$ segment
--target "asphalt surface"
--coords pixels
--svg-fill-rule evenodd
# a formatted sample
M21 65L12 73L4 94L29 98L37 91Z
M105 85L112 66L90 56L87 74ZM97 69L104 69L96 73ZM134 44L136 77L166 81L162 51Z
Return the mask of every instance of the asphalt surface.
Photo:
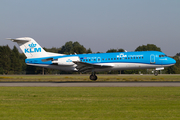
M91 82L0 82L0 86L8 86L19 87L17 86L24 87L41 87L39 86L44 87L178 87L180 86L180 82L93 82L89 81Z

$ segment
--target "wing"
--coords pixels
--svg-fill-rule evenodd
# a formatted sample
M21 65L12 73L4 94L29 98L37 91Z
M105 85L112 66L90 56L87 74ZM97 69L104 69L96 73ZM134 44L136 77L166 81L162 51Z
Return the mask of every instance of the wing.
M111 65L107 65L99 64L95 64L87 63L79 61L73 61L73 64L74 62L77 66L76 69L80 72L91 72L93 69L95 72L95 69L101 69L114 67Z

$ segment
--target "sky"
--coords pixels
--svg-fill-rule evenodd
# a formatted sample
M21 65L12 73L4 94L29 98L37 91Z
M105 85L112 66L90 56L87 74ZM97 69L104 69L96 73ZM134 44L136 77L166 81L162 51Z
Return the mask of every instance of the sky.
M12 48L14 45L19 46L15 43L7 40L4 38L32 37L43 47L50 48L55 47L59 48L69 41L77 41L86 48L90 48L94 52L105 52L110 49L124 49L128 51L134 51L138 46L150 44L154 44L162 50L166 55L172 56L180 52L180 0L0 0L0 46L4 45L8 45Z

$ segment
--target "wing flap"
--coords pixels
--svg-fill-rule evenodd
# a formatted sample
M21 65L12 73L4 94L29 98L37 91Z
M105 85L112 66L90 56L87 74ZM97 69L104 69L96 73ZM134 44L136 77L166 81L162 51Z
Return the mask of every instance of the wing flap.
M79 72L91 72L93 69L95 71L97 69L101 69L113 67L112 65L99 64L95 64L87 63L79 61L73 61L73 63L75 63L77 65L76 68Z

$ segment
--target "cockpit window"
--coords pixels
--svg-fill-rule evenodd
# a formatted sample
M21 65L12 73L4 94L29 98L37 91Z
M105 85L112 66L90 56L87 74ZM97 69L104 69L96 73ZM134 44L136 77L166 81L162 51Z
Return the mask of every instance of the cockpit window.
M159 55L159 57L167 57L167 55Z

